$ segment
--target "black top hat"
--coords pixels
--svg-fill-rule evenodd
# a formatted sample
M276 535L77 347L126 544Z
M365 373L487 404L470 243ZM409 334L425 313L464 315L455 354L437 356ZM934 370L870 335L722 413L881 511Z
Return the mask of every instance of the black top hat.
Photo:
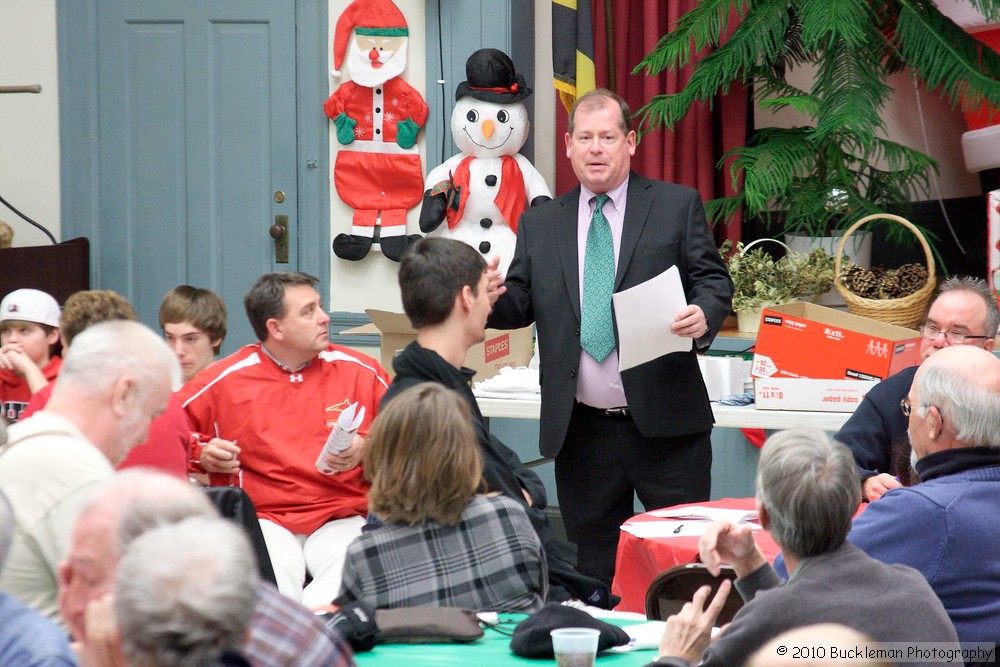
M474 52L468 59L466 65L467 80L459 84L456 90L456 101L465 95L481 101L503 104L508 104L520 101L531 95L532 89L527 86L522 75L516 73L513 62L508 55L498 49L486 48Z

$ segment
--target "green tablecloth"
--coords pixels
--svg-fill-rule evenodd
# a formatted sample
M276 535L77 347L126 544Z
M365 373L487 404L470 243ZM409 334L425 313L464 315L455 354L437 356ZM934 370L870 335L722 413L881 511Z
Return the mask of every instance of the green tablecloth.
M482 638L470 644L379 644L371 651L354 656L359 667L456 667L460 666L479 667L506 667L518 665L532 665L539 667L556 664L554 659L528 659L517 656L509 650L510 637L492 628L486 628ZM624 653L607 651L597 656L596 667L640 667L657 658L654 650L639 650ZM525 615L505 614L500 619L515 621L523 619ZM634 621L609 620L614 624L624 626L631 625ZM513 629L513 623L503 625L504 629Z

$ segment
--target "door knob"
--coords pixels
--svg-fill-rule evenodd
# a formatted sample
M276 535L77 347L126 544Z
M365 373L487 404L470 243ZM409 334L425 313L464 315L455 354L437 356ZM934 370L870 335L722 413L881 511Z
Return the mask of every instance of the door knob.
M289 259L288 226L288 215L274 215L274 222L269 229L269 234L274 241L275 253L275 263L288 263Z

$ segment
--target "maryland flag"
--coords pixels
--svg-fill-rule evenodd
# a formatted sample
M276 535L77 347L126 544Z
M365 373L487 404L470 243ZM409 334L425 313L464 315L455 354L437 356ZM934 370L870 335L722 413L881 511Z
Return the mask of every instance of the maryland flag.
M554 84L567 111L569 111L576 98L596 88L591 0L552 0L552 32Z

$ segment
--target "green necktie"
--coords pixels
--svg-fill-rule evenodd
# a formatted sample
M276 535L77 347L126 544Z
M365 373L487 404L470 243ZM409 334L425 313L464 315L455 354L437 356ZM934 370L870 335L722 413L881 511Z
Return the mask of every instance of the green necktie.
M615 272L613 240L609 223L601 209L609 198L606 193L596 196L596 204L587 235L584 268L582 310L581 347L599 363L603 362L615 346L612 312L612 296Z

